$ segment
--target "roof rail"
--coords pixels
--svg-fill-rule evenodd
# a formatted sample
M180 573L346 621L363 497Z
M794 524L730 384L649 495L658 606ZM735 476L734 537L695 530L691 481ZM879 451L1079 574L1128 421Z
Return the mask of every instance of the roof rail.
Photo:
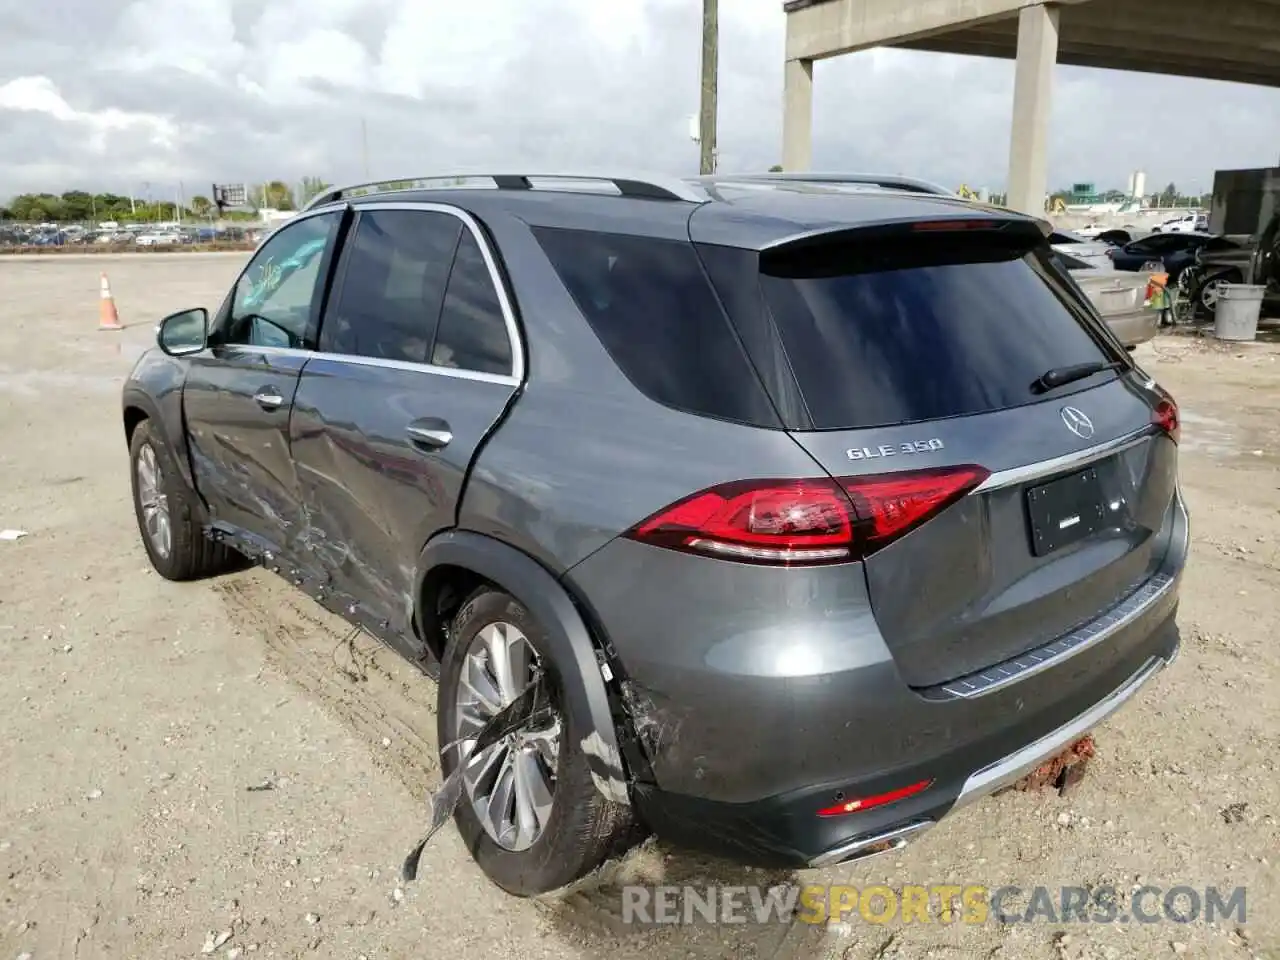
M954 192L940 185L920 179L901 176L863 173L795 173L772 172L768 173L722 174L700 177L698 181L711 185L730 185L734 183L753 183L757 184L780 183L827 185L858 185L952 197L957 196Z
M622 196L627 197L702 203L709 199L708 193L695 182L664 175L645 175L627 176L557 172L551 173L498 174L490 173L465 173L438 175L398 180L381 180L355 184L325 191L310 200L304 210L348 198L374 194L435 189L474 189L478 188L519 190L567 188L573 184L610 185ZM481 185L473 181L488 181Z

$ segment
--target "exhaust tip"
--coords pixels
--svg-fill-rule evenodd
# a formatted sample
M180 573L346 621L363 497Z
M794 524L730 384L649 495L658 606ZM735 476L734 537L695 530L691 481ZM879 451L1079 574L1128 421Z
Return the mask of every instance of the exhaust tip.
M811 869L855 862L902 849L907 845L908 837L912 837L935 824L934 820L923 820L901 825L878 833L850 840L812 859L808 865Z

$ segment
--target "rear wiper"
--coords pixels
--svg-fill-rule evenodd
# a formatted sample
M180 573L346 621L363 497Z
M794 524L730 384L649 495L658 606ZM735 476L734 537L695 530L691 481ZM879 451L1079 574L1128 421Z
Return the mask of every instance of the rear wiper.
M1053 368L1042 374L1031 386L1032 393L1043 393L1104 371L1125 369L1128 365L1122 361L1094 361L1085 363Z

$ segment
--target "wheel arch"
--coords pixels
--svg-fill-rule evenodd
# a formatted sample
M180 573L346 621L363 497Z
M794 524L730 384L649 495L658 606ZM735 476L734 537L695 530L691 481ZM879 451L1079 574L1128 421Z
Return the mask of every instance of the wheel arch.
M474 532L452 530L434 537L421 552L415 583L415 619L424 641L431 647L442 635L436 597L442 584L467 595L477 586L488 584L506 591L523 603L546 632L564 689L565 705L583 736L577 746L584 751L595 786L607 800L628 805L630 800L613 712L595 642L577 605L557 578L534 559L499 540Z

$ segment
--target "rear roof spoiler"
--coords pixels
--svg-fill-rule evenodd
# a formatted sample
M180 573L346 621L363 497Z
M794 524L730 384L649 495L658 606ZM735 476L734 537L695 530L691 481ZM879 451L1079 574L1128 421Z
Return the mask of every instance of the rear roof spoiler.
M998 208L978 208L974 212L950 210L944 215L930 214L901 218L875 220L854 225L840 224L822 227L779 238L762 246L759 252L767 253L802 249L807 246L815 246L876 236L917 234L928 235L950 232L997 232L1008 237L1022 237L1032 246L1044 239L1052 229L1047 222Z

